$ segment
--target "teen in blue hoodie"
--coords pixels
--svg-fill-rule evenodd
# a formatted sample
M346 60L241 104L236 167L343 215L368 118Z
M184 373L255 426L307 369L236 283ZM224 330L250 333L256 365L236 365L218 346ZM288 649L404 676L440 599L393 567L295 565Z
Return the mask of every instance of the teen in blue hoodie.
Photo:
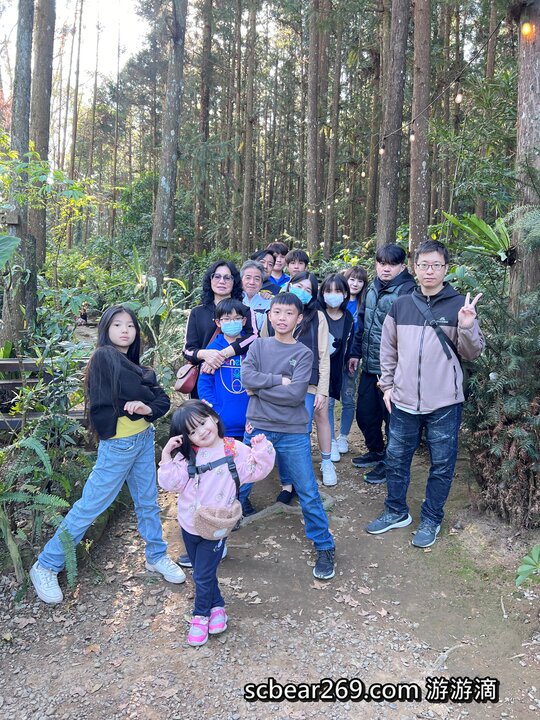
M244 356L234 355L226 360L213 374L200 373L197 387L199 398L208 402L219 415L224 423L226 436L242 440L245 431L246 415L249 398L241 382L241 366ZM215 322L221 331L212 342L208 345L207 349L221 350L232 344L243 334L243 330L249 310L240 300L229 298L223 300L217 304L215 314Z

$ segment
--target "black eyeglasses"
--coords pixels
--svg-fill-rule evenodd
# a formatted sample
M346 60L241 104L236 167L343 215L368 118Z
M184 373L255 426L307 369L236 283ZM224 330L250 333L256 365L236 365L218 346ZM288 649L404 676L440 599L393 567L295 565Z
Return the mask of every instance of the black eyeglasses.
M416 267L423 271L427 271L431 267L433 271L438 272L446 266L446 264L438 262L431 263L423 262L419 262L421 263L416 263Z
M222 274L213 273L211 276L211 279L218 281L222 280L226 282L229 282L233 280L233 276L229 274L222 275Z

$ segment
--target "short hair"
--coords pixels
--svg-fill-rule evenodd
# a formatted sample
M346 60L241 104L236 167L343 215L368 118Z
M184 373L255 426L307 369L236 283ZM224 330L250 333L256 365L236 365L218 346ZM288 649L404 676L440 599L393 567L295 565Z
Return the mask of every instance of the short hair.
M404 250L397 244L390 243L380 246L377 250L376 257L376 261L380 263L387 263L393 265L405 264L406 254Z
M240 270L240 276L243 280L244 273L249 269L256 269L261 275L261 282L265 273L264 268L261 263L255 260L247 260L242 266Z
M299 249L293 249L287 253L285 260L287 264L293 261L297 261L305 263L306 267L307 267L310 261L309 255L303 250Z
M270 250L272 253L285 256L288 254L289 250L288 246L284 243L279 241L274 242L269 244L266 250Z
M214 315L214 319L220 319L224 315L235 312L245 318L247 317L249 310L241 301L231 298L227 298L222 300L216 305L216 309Z
M272 297L270 304L270 309L275 305L294 306L298 310L299 314L302 314L304 310L303 305L299 298L293 293L289 292L282 292Z
M432 252L436 252L444 257L445 264L449 264L449 254L447 249L445 245L440 242L436 240L427 240L422 243L416 247L414 254L414 263L416 264L420 255L423 254L427 254Z
M275 256L273 251L268 249L263 249L265 250L258 251L254 253L250 256L250 259L256 261L262 261L262 260L265 256L270 255L273 259L275 263Z

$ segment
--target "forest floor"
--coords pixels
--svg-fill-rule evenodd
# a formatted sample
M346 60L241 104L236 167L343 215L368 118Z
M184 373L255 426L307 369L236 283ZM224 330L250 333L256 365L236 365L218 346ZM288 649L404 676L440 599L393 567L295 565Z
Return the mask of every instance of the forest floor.
M325 584L312 577L314 554L305 538L300 514L278 513L254 519L229 538L229 557L221 563L219 575L230 619L227 631L196 650L184 642L194 594L190 571L184 585L170 585L144 570L144 552L131 512L119 516L90 554L91 560L81 570L75 593L64 586L65 603L52 607L39 602L31 588L22 602L14 603L16 584L12 574L0 579L0 719L52 718L58 720L111 720L133 718L148 720L207 720L341 718L408 720L419 718L513 719L540 718L540 635L538 623L538 591L515 589L515 567L538 537L515 535L508 527L475 511L468 479L469 459L460 459L440 539L427 553L410 545L412 526L371 537L362 529L382 508L385 486L367 486L347 454L338 465L339 485L326 491L336 502L329 516L337 548L336 578ZM421 702L246 702L244 684L267 682L270 677L281 683L315 683L324 678L358 678L366 684L399 682L419 685L423 698ZM436 703L426 700L426 678L491 677L500 680L499 703ZM176 520L174 495L160 494L165 532L173 558L183 551ZM426 474L426 457L415 458L410 494L412 515L417 520ZM271 504L279 486L275 474L254 487L253 503L260 508ZM361 450L358 436L354 436L353 451Z

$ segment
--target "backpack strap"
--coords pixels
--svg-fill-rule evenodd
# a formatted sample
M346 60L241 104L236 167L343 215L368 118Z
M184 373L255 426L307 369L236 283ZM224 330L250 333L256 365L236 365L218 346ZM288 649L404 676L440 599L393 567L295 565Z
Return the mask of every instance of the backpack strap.
M224 446L225 456L206 464L198 465L188 465L188 474L191 480L197 474L201 474L214 469L226 463L236 486L236 493L237 499L239 499L240 487L240 481L236 465L234 461L235 447L235 442L234 438L226 438L224 440Z
M451 339L446 335L437 322L429 305L425 303L413 292L411 297L416 307L422 315L427 323L435 332L443 348L443 350L448 360L452 360L452 351L461 365L461 359L457 350L457 348Z

